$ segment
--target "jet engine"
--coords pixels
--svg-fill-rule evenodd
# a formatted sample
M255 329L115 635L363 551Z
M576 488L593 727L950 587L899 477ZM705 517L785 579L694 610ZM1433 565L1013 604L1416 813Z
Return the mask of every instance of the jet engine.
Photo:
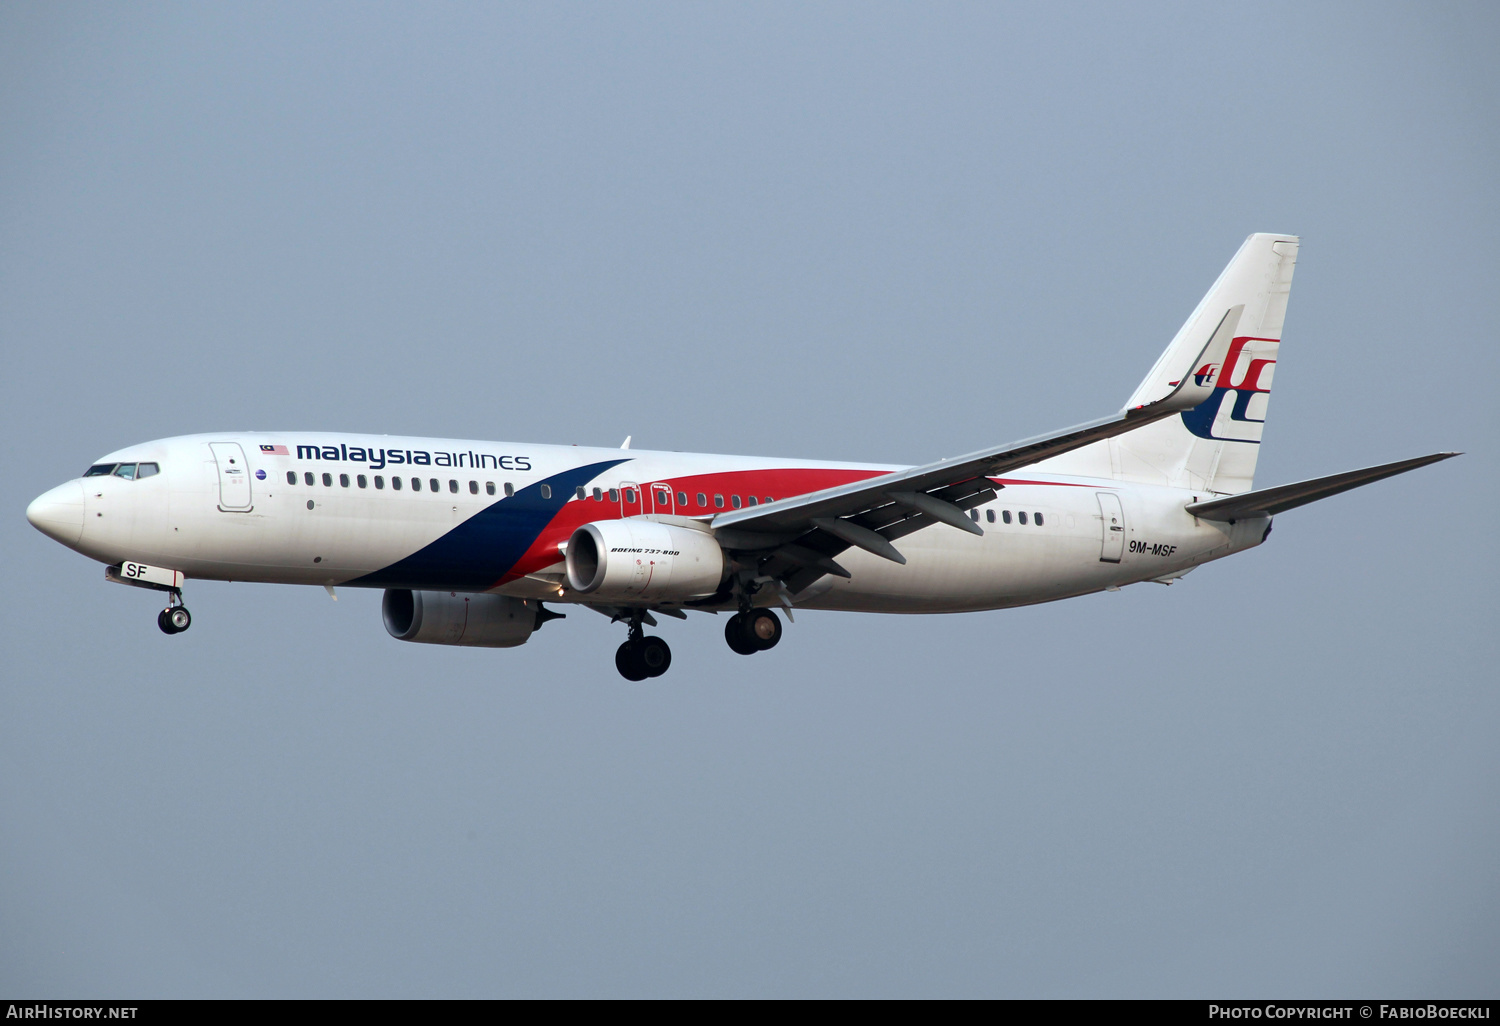
M585 524L574 532L567 545L566 564L569 586L573 591L603 601L678 601L715 594L726 570L723 551L712 534L702 530L641 519L630 518Z
M543 618L551 618L537 603L508 596L393 589L383 592L382 617L387 633L399 640L423 643L483 647L514 647L525 643Z

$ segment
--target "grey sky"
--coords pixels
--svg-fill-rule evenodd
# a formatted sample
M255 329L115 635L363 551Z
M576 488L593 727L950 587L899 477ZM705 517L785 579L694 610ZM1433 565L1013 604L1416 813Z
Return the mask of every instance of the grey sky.
M1496 282L1500 16L1489 4L1057 5L7 5L0 7L0 340L6 360L0 783L0 993L46 996L973 995L1497 996L1500 959L1500 756L1496 749ZM1181 581L1016 611L945 617L800 616L774 654L733 656L714 617L663 627L677 657L662 681L625 685L609 661L623 631L582 610L509 653L398 644L380 628L377 593L196 583L191 633L164 638L149 595L104 584L101 569L29 528L24 503L120 444L209 429L334 429L663 448L917 462L1063 426L1116 410L1247 233L1293 231L1304 237L1257 484L1270 485L1454 447L1466 457L1279 517L1270 544Z

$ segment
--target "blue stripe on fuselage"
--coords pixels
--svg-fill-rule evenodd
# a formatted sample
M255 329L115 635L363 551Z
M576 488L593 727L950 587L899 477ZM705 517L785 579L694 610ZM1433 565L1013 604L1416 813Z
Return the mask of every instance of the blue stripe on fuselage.
M493 587L522 557L579 486L628 459L602 462L570 469L525 488L490 505L418 551L382 569L346 583L353 586L469 591L481 591ZM541 498L542 485L550 487L551 498Z

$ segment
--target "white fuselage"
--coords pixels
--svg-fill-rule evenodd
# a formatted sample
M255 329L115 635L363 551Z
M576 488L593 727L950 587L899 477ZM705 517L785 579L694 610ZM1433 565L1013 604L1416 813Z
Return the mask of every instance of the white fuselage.
M110 566L132 561L178 571L187 578L495 593L562 602L588 600L558 585L562 546L583 523L634 516L673 516L705 520L742 505L783 499L901 469L893 466L630 450L322 433L224 433L170 438L124 448L101 459L99 465L156 464L160 472L137 480L110 475L77 478L43 495L28 512L39 528L70 547ZM1269 529L1268 517L1231 524L1194 519L1183 507L1207 496L1175 488L1048 473L1043 463L1027 473L998 478L998 498L976 510L982 538L939 523L898 540L905 566L851 548L838 558L851 578L827 577L798 597L797 607L905 613L982 610L1042 602L1148 580L1171 579L1202 563L1260 544Z

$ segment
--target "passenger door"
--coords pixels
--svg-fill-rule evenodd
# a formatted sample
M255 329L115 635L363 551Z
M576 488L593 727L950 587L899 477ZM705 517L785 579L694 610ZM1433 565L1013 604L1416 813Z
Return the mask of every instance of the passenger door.
M209 443L217 468L219 491L218 510L226 512L249 512L252 508L252 502L250 474L241 445L231 442Z
M1102 526L1101 553L1100 562L1120 563L1124 552L1125 534L1125 526L1122 505L1118 494L1111 492L1096 492L1100 511Z

